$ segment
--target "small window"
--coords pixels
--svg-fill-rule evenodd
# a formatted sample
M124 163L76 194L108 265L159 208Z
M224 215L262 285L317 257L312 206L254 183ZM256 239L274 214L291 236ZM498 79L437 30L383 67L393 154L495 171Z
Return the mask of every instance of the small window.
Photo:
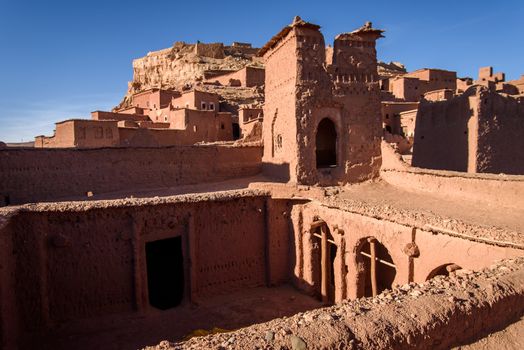
M209 105L209 110L215 110L215 106L213 102L210 102Z
M223 124L222 122L220 126L223 131L225 128L224 122Z
M196 132L197 132L197 127L195 124L193 127L193 131Z
M201 108L202 110L206 110L207 109L207 105L206 102L201 102Z
M106 138L108 139L112 139L113 137L112 129L110 128L106 128Z
M168 117L166 116L164 116L164 121L167 122L168 122Z

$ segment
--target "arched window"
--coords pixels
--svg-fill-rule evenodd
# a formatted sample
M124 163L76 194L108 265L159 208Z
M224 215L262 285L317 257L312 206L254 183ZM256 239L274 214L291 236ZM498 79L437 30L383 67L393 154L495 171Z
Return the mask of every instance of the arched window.
M336 268L335 264L338 248L326 222L317 217L311 224L311 237L313 249L311 253L313 274L313 281L315 286L317 296L326 304L333 304L335 301L335 292L336 288L335 273Z
M326 168L335 167L337 164L337 155L336 151L337 141L337 134L336 130L335 125L330 119L324 118L319 124L317 129L316 138L316 168Z
M461 267L453 263L448 263L443 265L442 265L432 270L428 276L427 276L426 280L430 280L436 276L449 276L451 272L461 269Z
M396 275L396 267L387 248L374 238L370 237L362 240L357 250L357 263L359 267L360 274L357 278L358 297L363 297L376 296L386 289L391 289Z

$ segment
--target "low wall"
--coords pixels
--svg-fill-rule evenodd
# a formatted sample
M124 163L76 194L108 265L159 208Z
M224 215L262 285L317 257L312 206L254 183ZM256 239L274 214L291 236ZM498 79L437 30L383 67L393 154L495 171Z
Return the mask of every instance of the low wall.
M388 291L374 298L359 299L348 303L343 303L327 308L300 313L289 318L275 320L246 328L230 333L194 338L184 343L170 344L164 341L161 345L145 348L149 350L186 349L223 349L226 343L228 349L255 349L259 348L294 349L446 349L466 343L503 327L520 317L524 312L524 258L514 261L508 261L477 273L468 273L447 277L438 277L423 284L408 284L392 291Z
M220 181L228 179L255 175L261 171L262 148L253 146L236 147L225 145L203 145L199 146L178 146L162 148L116 148L92 149L0 149L0 195L12 204L57 200L63 198L85 198L87 192L98 194L117 191L129 191L177 186L181 185Z
M411 167L407 164L402 162L389 145L382 142L382 155L383 161L381 171L381 178L392 185L411 191L431 193L437 193L442 196L484 202L494 205L500 205L508 207L524 208L524 175L518 175L474 174L441 170L434 170Z
M45 203L0 209L0 345L1 349L30 349L37 344L42 348L51 348L53 336L67 334L67 325L82 320L89 329L96 328L97 322L111 315L135 315L140 318L155 317L159 311L150 304L151 289L148 285L150 272L146 249L148 243L177 237L181 237L184 281L183 302L197 303L214 295L227 293L246 288L278 284L288 279L287 251L288 247L286 213L290 204L285 200L269 202L265 192L244 190L209 194L177 196L158 198L84 202ZM168 265L158 272L175 277L175 266ZM78 348L86 348L86 344L79 344Z

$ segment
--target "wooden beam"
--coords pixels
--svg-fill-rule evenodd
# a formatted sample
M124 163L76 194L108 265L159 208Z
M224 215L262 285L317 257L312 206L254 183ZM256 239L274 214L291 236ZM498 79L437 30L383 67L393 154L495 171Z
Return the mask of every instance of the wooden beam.
M312 222L310 227L311 229L312 230L319 227L326 225L325 221L321 220L317 220Z
M323 303L328 304L329 302L329 297L328 293L329 289L329 263L328 246L328 242L326 226L324 224L321 228L321 294Z
M372 296L377 296L378 292L377 282L376 263L376 240L374 239L368 239L368 241L370 245L371 261L371 265L370 272L371 276Z
M397 266L391 263L380 259L375 257L375 259L376 261L393 268L397 268L395 267ZM364 252L360 252L360 254L369 258L371 258L371 255Z
M322 239L322 235L316 234L318 233L313 233L313 236L317 237ZM332 244L335 244L336 246L336 242L332 240L328 239L327 241Z

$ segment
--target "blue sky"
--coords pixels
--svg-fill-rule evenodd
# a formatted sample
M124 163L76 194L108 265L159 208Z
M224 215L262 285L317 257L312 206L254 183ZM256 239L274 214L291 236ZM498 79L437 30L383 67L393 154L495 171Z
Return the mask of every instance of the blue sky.
M378 58L384 61L401 61L410 70L426 67L456 70L460 76L476 76L479 66L493 65L496 71L505 71L508 79L516 79L523 73L524 41L521 28L524 15L524 0L497 1L443 0L437 2L415 1L356 1L352 0L334 1L285 0L243 1L177 1L45 0L0 0L0 140L12 142L28 141L41 134L51 135L55 122L74 117L90 118L89 112L98 109L107 110L117 104L126 92L128 81L132 79L131 61L152 51L168 47L175 41L225 42L246 41L260 47L296 15L320 25L328 43L340 32L351 31L369 20L377 27L387 31L378 46Z

